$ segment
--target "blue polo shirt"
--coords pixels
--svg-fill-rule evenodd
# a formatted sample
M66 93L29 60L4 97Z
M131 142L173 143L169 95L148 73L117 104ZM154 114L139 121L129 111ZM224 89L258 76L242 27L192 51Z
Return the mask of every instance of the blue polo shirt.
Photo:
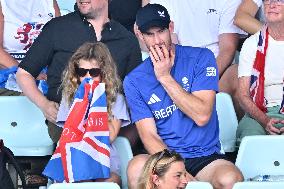
M126 76L124 82L124 89L131 114L132 121L135 122L147 118L154 118L159 136L160 136L169 149L174 150L179 153L185 158L191 158L205 156L215 153L220 153L219 131L217 114L215 104L214 105L211 117L208 123L204 126L200 127L189 117L180 110L174 103L163 87L156 78L151 60L149 57L140 65ZM218 74L216 62L213 54L210 50L203 48L188 47L176 45L176 52L174 64L171 70L171 75L182 88L189 93L196 91L207 90L211 90L218 91Z

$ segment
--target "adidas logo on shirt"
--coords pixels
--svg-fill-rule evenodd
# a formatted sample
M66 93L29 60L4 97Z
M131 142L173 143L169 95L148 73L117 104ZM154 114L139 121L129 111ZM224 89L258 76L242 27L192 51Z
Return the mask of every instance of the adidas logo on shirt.
M158 97L154 94L152 94L149 101L148 102L149 105L162 101L158 98L160 97Z

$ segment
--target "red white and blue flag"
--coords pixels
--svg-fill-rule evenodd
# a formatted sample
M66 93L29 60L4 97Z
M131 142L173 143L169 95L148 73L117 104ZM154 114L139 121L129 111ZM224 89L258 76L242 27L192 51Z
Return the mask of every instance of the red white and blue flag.
M97 179L98 178L110 178L110 147L108 123L107 105L105 89L105 85L102 83L95 82L91 79L87 78L81 84L76 92L73 102L66 121L64 127L58 146L46 167L43 174L58 182L72 182Z
M268 32L267 27L264 27L260 32L259 36L258 45L255 61L253 65L252 76L251 74L250 91L250 95L253 100L258 107L259 108L264 112L267 112L266 105L266 101L264 97L264 86L265 76L264 78L265 61L266 53L268 45Z
M264 92L265 72L264 74L265 66L265 62L266 54L268 46L268 42L269 34L267 25L265 25L260 32L258 41L258 45L257 49L256 56L253 66L250 85L250 95L253 100L258 107L259 108L264 112L267 112L267 107L266 109L267 102L264 96ZM279 112L279 113L284 114L284 80L283 83L283 96L281 106Z

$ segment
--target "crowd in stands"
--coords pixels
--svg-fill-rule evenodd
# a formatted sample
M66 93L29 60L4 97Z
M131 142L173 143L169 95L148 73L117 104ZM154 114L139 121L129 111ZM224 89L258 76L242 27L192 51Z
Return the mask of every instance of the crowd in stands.
M216 109L216 94L221 91L231 95L239 123L236 134L238 147L245 136L260 135L284 135L284 0L143 0L76 0L75 11L61 17L57 0L1 0L0 19L0 96L25 95L43 112L50 137L56 146L61 139L63 129L77 89L88 78L94 81L105 83L110 143L119 135L127 137L136 156L129 163L127 172L129 189L180 188L185 188L187 183L194 180L210 182L214 188L232 188L235 183L243 181L243 175L228 156L222 153L219 132L218 116ZM115 147L110 144L110 179L97 179L87 178L82 181L109 181L121 184L119 173L119 160ZM48 89L45 95L39 86L39 80L45 81Z

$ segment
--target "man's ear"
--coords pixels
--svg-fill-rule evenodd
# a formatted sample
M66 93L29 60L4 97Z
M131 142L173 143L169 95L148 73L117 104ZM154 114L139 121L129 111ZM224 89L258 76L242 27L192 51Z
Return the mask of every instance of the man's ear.
M143 36L140 30L139 30L137 25L136 24L135 22L134 26L133 30L134 30L135 35L138 40L139 44L141 50L145 52L148 52L148 49L145 44Z
M169 25L169 30L171 34L171 37L172 43L176 44L180 44L179 43L178 37L176 33L174 33L174 23L172 20Z
M137 25L136 24L135 22L134 27L134 32L136 36L137 37L142 41L144 41L143 36L140 30L139 30Z
M169 29L170 33L174 33L174 22L172 20L169 24Z

